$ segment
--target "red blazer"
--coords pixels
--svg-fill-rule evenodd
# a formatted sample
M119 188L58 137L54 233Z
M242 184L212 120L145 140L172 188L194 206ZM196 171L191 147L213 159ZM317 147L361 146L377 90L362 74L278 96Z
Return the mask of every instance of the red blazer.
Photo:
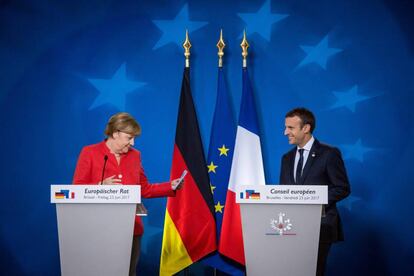
M161 183L157 185L149 183L141 163L141 155L139 151L135 149L131 149L125 154L121 156L120 164L118 165L114 154L111 153L104 140L103 142L97 144L86 146L82 149L78 160L73 179L73 184L97 184L101 181L105 155L108 156L104 174L104 179L114 175L122 180L122 185L132 185L136 184L141 185L141 194L143 198L148 198L170 196L175 196L175 191L171 189L171 185L169 182ZM143 225L140 217L136 215L134 231L134 235L143 235Z

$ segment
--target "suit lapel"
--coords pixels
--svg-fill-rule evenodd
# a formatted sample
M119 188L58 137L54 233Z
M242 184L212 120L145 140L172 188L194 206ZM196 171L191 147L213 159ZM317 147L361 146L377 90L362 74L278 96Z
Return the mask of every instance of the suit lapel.
M307 177L313 164L318 157L319 155L319 151L320 145L319 141L315 139L315 140L309 153L304 169L302 174L301 183L299 184L305 184L306 180Z
M290 182L291 184L295 184L294 175L294 167L296 151L296 146L294 149L289 152L288 157L288 171Z

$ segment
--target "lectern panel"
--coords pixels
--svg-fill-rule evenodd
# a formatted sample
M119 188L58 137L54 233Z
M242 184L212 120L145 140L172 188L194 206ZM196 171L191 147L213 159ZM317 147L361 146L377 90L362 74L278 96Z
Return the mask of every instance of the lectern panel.
M247 274L252 275L308 276L316 274L317 257L320 227L321 213L321 205L285 204L262 204L241 204L243 235Z
M63 276L78 275L128 275L132 242L134 220L136 208L136 204L56 204L57 208L61 270Z

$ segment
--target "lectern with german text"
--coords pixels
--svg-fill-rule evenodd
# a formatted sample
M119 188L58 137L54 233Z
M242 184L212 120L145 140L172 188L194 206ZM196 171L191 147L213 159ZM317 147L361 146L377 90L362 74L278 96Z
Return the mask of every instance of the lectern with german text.
M56 204L61 272L62 276L79 275L128 275L132 245L133 231L136 213L140 213L142 209L136 207L141 201L140 186L133 185L51 185L51 202Z
M317 258L320 228L323 205L328 203L327 196L327 186L306 185L262 185L260 186L241 186L237 191L236 201L240 204L247 275L307 276L316 274Z

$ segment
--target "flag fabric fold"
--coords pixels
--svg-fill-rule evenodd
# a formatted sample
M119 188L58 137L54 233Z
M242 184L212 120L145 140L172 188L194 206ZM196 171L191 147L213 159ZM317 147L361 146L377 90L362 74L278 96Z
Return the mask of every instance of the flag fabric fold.
M239 204L235 203L237 187L245 185L265 185L265 181L259 129L257 116L252 89L248 74L247 68L243 68L242 75L243 80L242 95L240 110L235 142L235 146L231 169L229 182L226 199L226 207L224 213L219 244L219 252L225 256L245 266L245 261L240 210Z
M233 156L235 139L236 133L235 122L230 108L230 104L224 78L223 68L219 68L218 72L217 95L211 131L209 148L207 162L211 188L213 195L216 219L216 229L217 237L220 237L223 214L226 209L226 197L231 166ZM244 269L225 259L217 252L214 254L202 260L203 263L213 267L230 275L244 275Z
M188 171L183 188L176 192L176 197L168 197L164 226L160 266L160 275L172 275L178 272L216 250L216 225L214 215L214 204L211 192L202 143L196 114L190 88L189 68L185 68L183 76L178 115L171 173L171 179L175 179L181 176L184 169Z

